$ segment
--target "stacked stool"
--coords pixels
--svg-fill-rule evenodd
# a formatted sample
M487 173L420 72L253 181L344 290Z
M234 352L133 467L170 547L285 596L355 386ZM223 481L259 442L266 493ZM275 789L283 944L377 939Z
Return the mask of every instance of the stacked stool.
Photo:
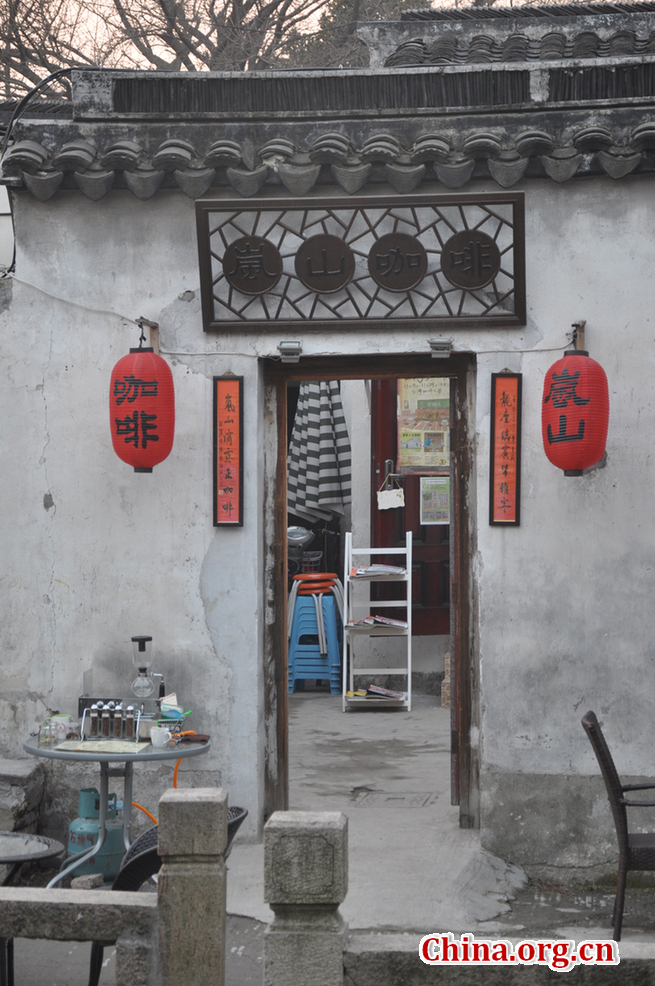
M288 671L289 693L293 693L297 685L303 689L305 680L329 680L331 694L341 694L341 634L343 603L342 585L335 573L302 573L295 576L289 599L288 616Z

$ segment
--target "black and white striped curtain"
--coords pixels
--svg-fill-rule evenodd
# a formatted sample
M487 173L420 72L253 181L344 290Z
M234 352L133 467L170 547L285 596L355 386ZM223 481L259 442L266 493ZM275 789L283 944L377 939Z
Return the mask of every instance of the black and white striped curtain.
M329 520L335 515L343 515L345 505L351 502L351 449L341 399L338 381L303 381L301 385L287 462L288 512L314 523L321 520Z

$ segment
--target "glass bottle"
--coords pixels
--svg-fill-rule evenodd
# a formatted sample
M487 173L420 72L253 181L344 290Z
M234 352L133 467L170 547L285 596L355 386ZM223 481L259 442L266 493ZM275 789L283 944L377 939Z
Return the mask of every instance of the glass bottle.
M153 693L155 689L154 683L148 672L147 667L140 667L138 674L132 683L131 688L132 693L139 699L145 699L150 697Z

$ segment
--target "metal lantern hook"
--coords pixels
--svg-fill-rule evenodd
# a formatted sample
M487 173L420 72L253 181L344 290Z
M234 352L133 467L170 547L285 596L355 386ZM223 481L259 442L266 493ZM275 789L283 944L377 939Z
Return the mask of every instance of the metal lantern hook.
M140 329L139 349L142 349L146 340L144 326L146 326L150 329L158 329L158 323L149 320L143 317L139 317L136 322Z

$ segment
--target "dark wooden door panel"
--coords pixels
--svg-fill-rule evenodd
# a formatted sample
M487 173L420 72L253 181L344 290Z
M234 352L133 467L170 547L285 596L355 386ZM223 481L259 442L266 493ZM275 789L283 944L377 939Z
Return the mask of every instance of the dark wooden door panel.
M373 545L395 547L404 545L406 531L411 529L413 536L412 620L414 635L448 634L450 630L449 539L449 525L420 525L420 476L409 474L397 479L404 490L405 508L378 510L376 494L385 477L385 461L397 462L397 381L393 379L373 380L373 422L372 437L373 483L375 490L372 506L373 524ZM378 598L384 598L384 586L377 586Z

